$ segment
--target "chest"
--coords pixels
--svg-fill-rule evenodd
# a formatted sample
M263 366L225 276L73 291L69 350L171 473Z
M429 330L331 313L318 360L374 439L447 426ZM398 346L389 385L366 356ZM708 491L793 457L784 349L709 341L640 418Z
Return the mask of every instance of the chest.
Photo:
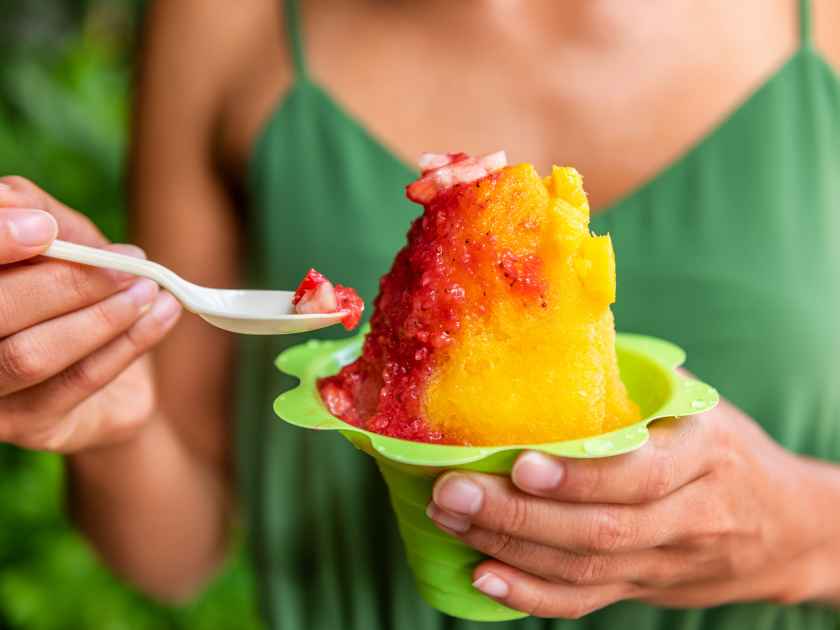
M700 148L616 207L593 221L596 232L611 232L617 254L618 298L614 308L618 329L671 338L687 351L689 369L718 386L722 394L759 421L777 440L798 451L834 457L840 450L840 397L836 394L840 373L836 359L840 346L837 323L840 301L840 179L834 175L840 168L840 127L806 109L781 113L796 87L779 80L767 86L748 107ZM769 122L779 113L784 120L799 120L787 127ZM794 147L792 154L775 148ZM791 75L805 74L800 66Z
M475 154L505 148L512 161L532 161L544 172L553 163L575 165L585 176L593 209L612 204L675 160L723 120L784 62L798 45L794 3L775 3L771 9L753 11L753 1L740 4L743 21L717 19L719 11L709 10L693 21L681 12L681 2L667 3L644 14L644 28L620 26L621 16L605 16L603 30L573 39L564 23L536 29L526 21L505 29L480 15L457 15L451 24L427 21L406 12L338 3L323 11L318 2L303 3L299 31L310 80L320 86L335 104L391 154L409 165L423 151L464 150ZM265 43L255 47L253 63L244 64L243 81L226 123L234 160L244 164L264 121L296 80L287 52ZM284 39L282 30L273 34L278 43Z

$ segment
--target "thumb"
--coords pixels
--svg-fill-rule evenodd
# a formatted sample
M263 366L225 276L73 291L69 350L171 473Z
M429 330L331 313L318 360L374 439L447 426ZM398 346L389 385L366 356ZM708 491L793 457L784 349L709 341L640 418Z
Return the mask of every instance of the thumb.
M0 265L21 261L39 255L45 251L56 237L58 232L58 226L56 220L47 212L34 209L22 209L2 208L0 212Z

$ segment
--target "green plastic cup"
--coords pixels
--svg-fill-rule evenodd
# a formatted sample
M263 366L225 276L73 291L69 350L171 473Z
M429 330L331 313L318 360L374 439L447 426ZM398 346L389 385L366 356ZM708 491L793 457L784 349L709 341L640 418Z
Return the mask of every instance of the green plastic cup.
M525 613L508 608L485 596L472 587L472 569L486 557L438 529L425 514L436 478L446 470L458 469L508 475L516 458L523 450L534 450L562 457L579 458L607 457L629 452L643 446L649 438L648 425L656 419L686 416L707 411L716 405L719 398L715 389L699 381L685 377L674 370L685 360L685 353L675 345L655 338L626 334L617 334L616 347L621 376L631 397L640 407L644 419L613 432L586 438L559 442L491 447L470 447L428 444L392 438L360 429L331 415L323 403L317 389L317 379L333 374L360 355L365 331L356 336L342 341L310 341L285 351L277 360L277 368L301 380L297 387L277 397L274 407L276 414L288 423L307 429L338 431L354 445L374 458L387 484L408 560L421 595L429 605L449 615L475 621L501 621L526 617Z

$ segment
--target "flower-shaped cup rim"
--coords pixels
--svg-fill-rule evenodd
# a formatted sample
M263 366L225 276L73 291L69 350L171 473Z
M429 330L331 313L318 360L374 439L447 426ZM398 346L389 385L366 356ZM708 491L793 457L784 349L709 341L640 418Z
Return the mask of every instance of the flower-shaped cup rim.
M714 387L675 371L686 360L684 351L672 343L649 336L623 333L616 334L616 346L623 378L633 399L642 406L643 418L639 421L608 433L571 440L544 443L491 446L465 446L415 442L374 433L348 423L332 415L325 406L317 389L317 379L336 373L340 367L353 361L360 354L366 329L355 336L337 341L310 340L286 350L277 358L276 365L281 371L299 379L298 385L280 395L274 403L275 413L288 423L307 429L340 431L358 447L372 455L403 465L438 469L456 467L465 467L503 473L522 450L534 450L557 456L577 458L607 457L629 452L643 446L649 439L649 424L659 419L693 415L713 409L720 399ZM656 387L645 385L655 381Z

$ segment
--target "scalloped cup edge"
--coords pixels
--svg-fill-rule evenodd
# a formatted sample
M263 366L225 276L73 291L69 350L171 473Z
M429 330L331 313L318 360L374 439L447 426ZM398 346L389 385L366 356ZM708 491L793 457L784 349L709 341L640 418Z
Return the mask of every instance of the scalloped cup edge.
M708 411L718 403L719 395L713 387L674 371L686 360L684 351L672 343L657 338L632 334L617 334L616 345L619 352L635 355L656 369L660 378L664 378L671 394L640 421L607 433L571 440L543 443L477 447L421 443L377 434L349 424L330 414L322 402L316 386L317 379L334 372L339 367L355 359L361 347L366 330L356 336L338 341L308 341L285 351L275 360L278 369L301 380L298 385L282 394L274 402L274 412L283 420L298 427L317 430L338 430L357 447L371 455L404 465L434 468L446 468L478 464L487 460L482 468L490 472L504 472L522 450L535 450L558 456L577 458L607 457L629 452L643 446L649 438L648 425L658 419L686 416Z

